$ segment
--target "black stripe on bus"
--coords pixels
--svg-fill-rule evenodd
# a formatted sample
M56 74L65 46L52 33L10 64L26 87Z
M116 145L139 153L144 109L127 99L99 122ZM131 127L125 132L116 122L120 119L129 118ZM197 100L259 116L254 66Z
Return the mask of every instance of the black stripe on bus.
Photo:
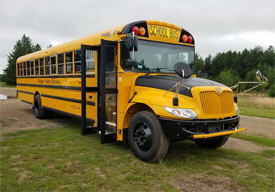
M49 85L33 84L29 84L17 83L17 85L26 86L41 87L51 88L62 89L77 90L81 90L81 87L64 86L62 86Z
M32 104L32 102L27 101L23 100L20 100L25 103L33 105Z
M25 91L17 90L17 92L28 94L33 95L33 92L29 92Z
M44 109L59 113L69 116L80 119L81 117L81 116L70 113L63 111L48 107L44 106L43 107ZM91 123L95 123L95 120L93 119L87 118L87 120L93 122Z
M55 96L43 94L41 94L42 97L46 97L60 100L69 101L70 102L81 103L81 100L68 98ZM94 102L89 101L85 103L88 105L90 105L95 106L95 102Z
M41 75L42 76L20 76L16 78L79 78L82 76L80 75L49 75L45 76ZM95 77L95 74L87 74L86 77L91 77L91 78Z

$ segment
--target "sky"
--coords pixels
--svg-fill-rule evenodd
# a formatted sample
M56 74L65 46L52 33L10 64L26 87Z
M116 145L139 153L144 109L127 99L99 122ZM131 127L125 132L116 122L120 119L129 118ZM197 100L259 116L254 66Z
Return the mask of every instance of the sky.
M246 48L251 50L256 46L260 46L266 49L271 45L275 47L275 0L156 0L140 0L138 1L126 0L32 0L0 0L0 75L7 64L7 56L12 50L17 40L21 39L23 34L31 38L34 44L39 43L44 50L49 44L56 45L126 24L134 21L145 20L154 20L163 21L174 24L183 28L190 32L194 37L196 45L196 51L204 58L210 54L214 57L218 52L235 51L241 51Z

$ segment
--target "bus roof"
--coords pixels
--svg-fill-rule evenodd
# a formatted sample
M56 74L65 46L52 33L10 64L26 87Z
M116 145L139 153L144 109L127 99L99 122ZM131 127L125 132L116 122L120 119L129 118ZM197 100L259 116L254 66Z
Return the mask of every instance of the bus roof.
M82 38L65 43L49 48L29 54L22 56L17 59L17 63L36 59L53 55L57 54L71 51L76 50L81 48L81 44L90 45L95 45L93 46L100 45L101 43L101 39L108 40L117 41L121 39L117 33L119 30L121 34L125 34L129 33L134 25L137 26L144 26L147 30L147 25L155 25L172 28L175 29L182 31L183 30L189 34L191 34L190 33L178 26L168 23L159 21L149 20L142 20L144 21L139 21L130 23L101 32Z

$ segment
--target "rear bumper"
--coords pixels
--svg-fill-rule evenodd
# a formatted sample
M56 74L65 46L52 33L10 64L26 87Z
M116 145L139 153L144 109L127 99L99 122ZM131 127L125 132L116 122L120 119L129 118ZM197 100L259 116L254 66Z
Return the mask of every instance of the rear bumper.
M238 116L234 116L236 117L232 117L220 120L190 120L188 121L176 120L161 118L159 119L161 123L163 129L166 136L172 140L193 140L198 139L218 137L222 136L229 135L240 132L245 130L245 128L243 129L238 129L239 125L240 117Z

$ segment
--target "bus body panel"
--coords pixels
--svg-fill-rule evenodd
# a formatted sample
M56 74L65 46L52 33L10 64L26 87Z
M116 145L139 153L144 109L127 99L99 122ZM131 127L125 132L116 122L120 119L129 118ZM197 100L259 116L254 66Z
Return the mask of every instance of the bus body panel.
M152 73L127 71L123 69L121 61L122 57L121 49L123 40L131 28L133 23L107 30L93 35L69 42L30 54L18 58L16 65L18 98L23 101L33 105L35 95L40 94L42 102L42 107L81 117L81 75L80 70L75 68L75 58L74 53L81 48L81 45L101 46L101 41L105 40L117 42L117 55L113 55L117 69L117 74L110 74L109 78L117 78L117 86L116 107L116 113L111 115L107 112L106 117L110 119L116 117L116 127L117 129L116 138L119 142L124 140L124 131L129 128L130 121L134 114L140 111L150 111L157 115L166 131L167 135L171 134L167 125L179 124L183 124L195 122L196 120L180 118L168 112L165 107L188 109L192 109L197 115L198 119L203 121L214 120L221 124L224 119L238 116L237 111L237 106L233 101L233 94L231 89L225 86L195 86L190 89L190 93L193 97L181 94L177 95L179 102L178 106L174 106L172 101L176 94L167 90L156 88L136 85L137 78L143 76L152 76L163 75L163 73ZM189 32L178 26L165 22L149 21L135 22L147 28L148 36L142 37L138 35L138 39L153 42L160 42L173 45L179 45L193 48L195 44L194 38L192 43L182 42L181 37L183 31L192 36ZM97 92L86 93L86 104L87 118L94 121L94 126L98 127L98 110L100 106ZM46 58L55 55L56 57L56 74L43 75L25 75L31 73L32 65L31 61L39 60L39 65L38 74L42 68L44 74L46 73ZM99 54L96 50L94 53L94 71L87 71L86 86L91 87L100 88L98 69L100 62ZM66 55L67 52L73 52L71 64L72 68L71 74L66 74L65 70L67 66ZM58 74L58 61L57 54L64 54L64 70L63 74ZM215 104L219 105L219 107L212 107L206 104L208 100ZM43 60L43 66L41 69L40 62L41 57ZM185 131L183 139L193 139L186 136ZM219 93L218 89L222 90L225 96ZM236 123L239 119L235 118L232 124ZM109 105L110 111L113 111L112 105ZM175 137L174 133L178 130L173 130L174 132L171 137ZM110 87L115 86L110 83ZM113 99L109 102L115 102ZM174 75L171 73L166 75ZM214 103L217 101L221 103Z

